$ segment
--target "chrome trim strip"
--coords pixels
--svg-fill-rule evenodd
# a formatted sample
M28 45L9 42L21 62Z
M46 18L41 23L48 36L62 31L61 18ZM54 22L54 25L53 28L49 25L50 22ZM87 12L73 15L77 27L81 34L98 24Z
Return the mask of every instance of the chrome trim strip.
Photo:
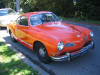
M18 38L14 35L13 34L14 38L15 38L28 45L31 47L32 47L32 45Z
M23 41L22 39L21 41L28 45L32 47L32 45L28 43Z
M30 46L31 48L32 46L32 45L20 39L19 38L20 41Z

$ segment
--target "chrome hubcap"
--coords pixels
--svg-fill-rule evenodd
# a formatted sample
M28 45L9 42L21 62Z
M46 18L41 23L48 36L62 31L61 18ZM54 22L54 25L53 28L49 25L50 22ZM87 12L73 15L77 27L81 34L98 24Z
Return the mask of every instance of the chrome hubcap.
M39 52L40 56L44 57L46 52L45 49L46 48L39 48Z

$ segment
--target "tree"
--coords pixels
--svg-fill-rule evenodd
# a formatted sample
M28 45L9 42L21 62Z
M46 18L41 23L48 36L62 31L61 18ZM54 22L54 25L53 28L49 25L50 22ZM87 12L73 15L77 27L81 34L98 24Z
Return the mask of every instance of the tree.
M80 13L80 17L81 15L85 17L89 19L95 19L100 20L100 6L99 2L100 2L99 0L78 0L78 8L80 5L80 8L79 9L81 14Z
M0 8L4 8L5 7L5 3L4 5L5 1L6 0L0 0Z

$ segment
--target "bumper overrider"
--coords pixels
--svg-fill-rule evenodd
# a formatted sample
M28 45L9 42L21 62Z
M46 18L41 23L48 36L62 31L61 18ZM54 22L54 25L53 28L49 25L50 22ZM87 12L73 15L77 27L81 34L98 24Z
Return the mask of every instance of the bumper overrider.
M92 41L91 43L81 49L77 52L73 53L65 53L65 55L56 57L52 56L51 57L52 60L55 61L66 61L66 60L70 61L70 59L74 58L83 54L87 52L89 49L94 47L94 42Z

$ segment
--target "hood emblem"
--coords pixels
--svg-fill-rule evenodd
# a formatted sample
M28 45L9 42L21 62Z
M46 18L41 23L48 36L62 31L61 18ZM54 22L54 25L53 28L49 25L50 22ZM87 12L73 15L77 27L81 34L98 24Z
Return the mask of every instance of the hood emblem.
M77 37L80 37L80 35L77 35Z

